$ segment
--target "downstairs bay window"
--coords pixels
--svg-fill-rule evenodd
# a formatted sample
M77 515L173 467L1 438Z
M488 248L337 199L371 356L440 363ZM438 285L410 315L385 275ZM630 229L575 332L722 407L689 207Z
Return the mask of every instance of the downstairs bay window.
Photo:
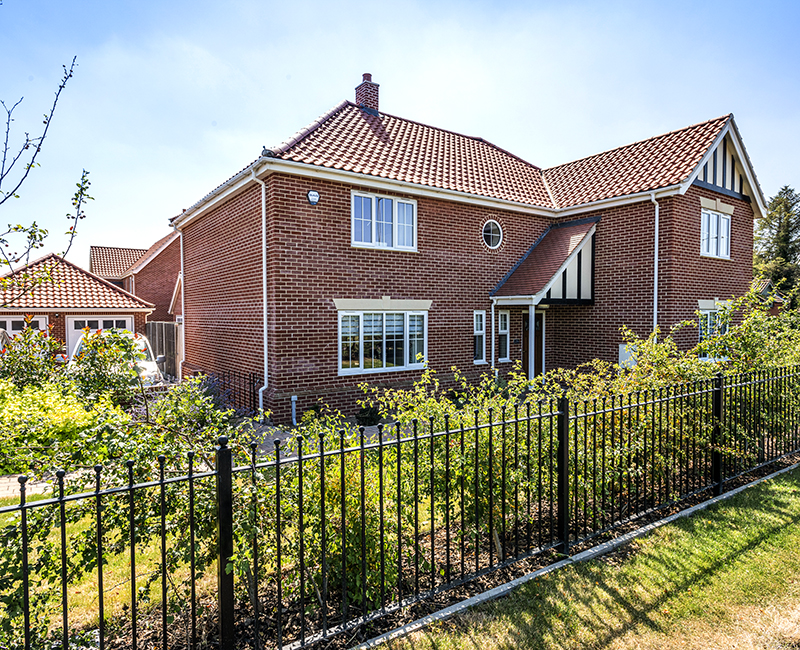
M339 374L343 375L382 372L423 368L427 356L427 312L398 312L368 311L350 312L339 312Z

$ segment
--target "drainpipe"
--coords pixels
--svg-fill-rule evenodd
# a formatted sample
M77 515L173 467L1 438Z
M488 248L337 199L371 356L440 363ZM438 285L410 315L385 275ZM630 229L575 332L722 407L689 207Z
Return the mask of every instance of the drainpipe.
M658 320L658 287L659 253L659 204L655 197L655 193L650 192L650 199L655 207L655 221L654 244L654 274L653 297L653 332L657 328Z
M179 233L180 249L181 299L181 322L180 326L181 330L180 343L181 343L180 358L178 365L178 381L182 381L183 375L182 367L185 360L185 322L186 318L185 313L185 289L184 260L184 250L183 233L174 226L172 228Z
M251 169L251 178L261 186L261 223L262 245L262 288L263 310L263 348L264 370L264 385L258 390L259 400L259 408L263 413L264 405L264 393L268 387L268 329L267 280L267 246L266 223L266 183L260 180L256 175L255 169Z
M496 377L498 373L495 364L495 313L496 299L492 297L491 310L491 367L493 370Z

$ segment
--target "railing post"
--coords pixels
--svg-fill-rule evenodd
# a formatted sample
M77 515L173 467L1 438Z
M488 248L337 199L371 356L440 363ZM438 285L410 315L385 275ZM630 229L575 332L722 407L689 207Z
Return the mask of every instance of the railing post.
M557 497L557 530L560 541L559 549L563 554L569 555L570 522L569 513L570 494L569 485L569 400L565 394L558 400L558 412L557 435L558 439L557 462L557 478L558 482Z
M723 485L722 480L722 455L720 448L722 440L721 425L723 417L723 393L724 379L722 374L718 373L714 380L714 387L712 401L712 413L713 425L711 441L712 451L711 456L713 492L714 496L719 496L722 492Z
M227 446L228 438L223 436L218 439L218 445L215 449L216 463L217 538L218 546L218 582L219 648L233 648L235 644L234 621L234 574L227 571L227 566L233 554L233 528L232 461L231 449Z

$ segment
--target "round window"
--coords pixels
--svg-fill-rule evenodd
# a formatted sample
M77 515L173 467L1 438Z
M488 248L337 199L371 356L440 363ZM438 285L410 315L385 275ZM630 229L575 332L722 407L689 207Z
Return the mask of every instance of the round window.
M485 223L483 230L483 239L485 243L489 248L494 249L498 248L502 241L502 230L498 222L490 220Z

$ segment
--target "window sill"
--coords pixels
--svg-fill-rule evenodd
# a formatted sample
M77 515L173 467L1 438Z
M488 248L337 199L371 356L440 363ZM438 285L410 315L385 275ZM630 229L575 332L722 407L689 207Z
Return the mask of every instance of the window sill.
M425 366L424 362L423 364L415 364L401 367L377 368L364 369L360 368L348 369L338 369L338 376L344 376L363 375L388 373L419 370L423 370Z
M509 358L500 358L499 360L498 358L498 363L510 363L513 361Z
M397 252L414 253L418 253L417 248L409 248L395 247L379 246L369 245L363 244L351 243L351 248L363 250L393 251Z
M474 360L473 363L475 365L488 365L488 362L484 360Z
M700 253L701 258L712 259L723 260L728 261L732 261L732 258L730 256L726 257L713 255L704 253Z

